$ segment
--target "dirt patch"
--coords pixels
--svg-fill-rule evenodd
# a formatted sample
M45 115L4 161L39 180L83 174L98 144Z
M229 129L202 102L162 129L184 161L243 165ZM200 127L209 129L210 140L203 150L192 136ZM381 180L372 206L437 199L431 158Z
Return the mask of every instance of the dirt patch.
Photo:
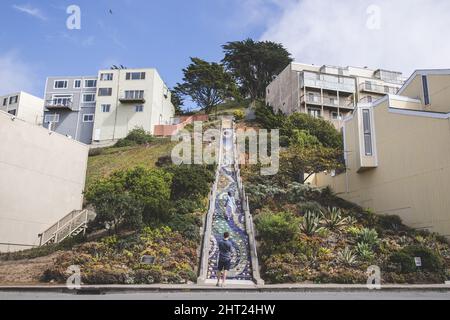
M38 284L40 283L39 279L45 270L50 267L54 264L54 259L63 253L61 252L57 252L48 256L36 258L35 259L11 261L0 261L0 285L25 285Z

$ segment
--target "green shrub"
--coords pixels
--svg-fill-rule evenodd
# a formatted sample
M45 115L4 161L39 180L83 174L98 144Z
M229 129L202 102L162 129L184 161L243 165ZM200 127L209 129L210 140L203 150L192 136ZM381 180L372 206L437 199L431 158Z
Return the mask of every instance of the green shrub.
M320 214L323 210L322 206L318 203L314 201L308 201L298 205L298 210L301 215L307 214L306 213L307 211L311 212L315 214Z
M198 165L183 165L179 166L171 166L164 169L173 176L171 187L171 199L175 200L183 198L190 198L196 199L206 197L210 191L211 184L214 180L214 174L210 167Z
M389 256L387 261L388 265L388 270L400 273L408 273L416 271L416 268L414 258L409 254L402 250L402 251L395 252L393 253Z
M326 227L331 230L340 230L346 226L347 222L347 218L343 217L342 216L342 212L340 209L333 207L334 208L329 208L321 212L322 218L321 223Z
M245 115L244 111L240 110L237 110L233 112L233 117L234 115L235 120L239 121L243 119L244 119Z
M92 148L90 149L89 150L89 156L91 157L98 156L102 154L103 154L104 150L103 148Z
M422 265L421 269L426 271L435 272L442 272L444 268L444 264L442 258L438 254L438 253L424 246L413 245L407 247L403 249L405 253L409 254L412 257L421 257Z
M343 264L347 266L354 266L357 262L356 255L355 255L353 250L352 250L348 247L345 248L345 249L339 252L338 251L337 260L338 262Z
M378 245L379 242L378 235L377 231L373 229L372 229L365 228L361 229L358 235L358 242L366 243L367 244L371 247Z
M378 218L378 223L380 227L384 230L388 230L397 231L404 229L405 226L404 226L400 217L396 215L379 215Z
M128 133L128 134L124 139L120 139L115 145L115 147L122 147L138 145L142 145L154 142L154 138L150 133L146 132L143 128L136 128L132 130Z
M358 243L356 247L356 252L359 257L364 261L368 261L369 262L374 260L375 256L371 246L366 243L361 242L363 243Z
M269 250L283 243L287 243L293 241L298 231L298 219L293 214L288 212L278 213L275 214L268 211L266 211L256 216L255 220L255 224L258 235L264 243Z
M305 234L309 236L311 236L321 232L324 228L320 227L320 222L319 215L313 213L308 211L303 217L300 226L301 231Z

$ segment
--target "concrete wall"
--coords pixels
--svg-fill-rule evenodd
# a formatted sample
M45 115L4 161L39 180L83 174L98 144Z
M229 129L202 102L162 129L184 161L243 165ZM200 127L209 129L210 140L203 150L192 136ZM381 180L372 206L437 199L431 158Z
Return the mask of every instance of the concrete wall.
M363 171L357 171L361 162L360 155L361 136L357 115L348 120L344 126L345 148L346 159L348 168L346 172L335 177L324 173L316 176L315 182L319 187L329 185L343 198L365 207L373 208L377 213L399 215L407 225L416 228L425 228L443 235L450 237L450 198L448 194L450 187L450 116L429 112L417 111L417 102L408 102L403 98L392 97L373 107L373 118L374 134L376 138L374 147L377 153L377 167Z
M12 120L10 115L0 111L0 177L0 251L13 251L39 244L38 234L72 211L81 209L87 164L88 147L85 145L56 133L49 134L48 130L40 126L33 125L18 119Z

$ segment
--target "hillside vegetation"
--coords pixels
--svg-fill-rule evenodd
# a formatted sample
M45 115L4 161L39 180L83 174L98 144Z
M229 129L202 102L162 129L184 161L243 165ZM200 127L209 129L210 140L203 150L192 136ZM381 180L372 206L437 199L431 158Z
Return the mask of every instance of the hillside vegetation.
M450 278L450 248L444 237L424 231L414 230L404 225L398 216L377 215L367 208L362 208L337 197L329 188L319 189L304 183L303 176L335 168L346 170L343 161L338 155L342 153L342 141L338 132L323 120L313 118L305 114L295 114L288 117L275 113L268 107L260 104L256 113L259 126L280 129L284 144L280 154L280 171L275 176L260 176L258 166L249 166L242 170L258 236L258 254L263 279L268 283L287 283L300 282L358 284L365 284L368 277L367 270L369 266L378 266L381 271L382 283L442 283ZM421 258L422 266L416 266L415 258Z

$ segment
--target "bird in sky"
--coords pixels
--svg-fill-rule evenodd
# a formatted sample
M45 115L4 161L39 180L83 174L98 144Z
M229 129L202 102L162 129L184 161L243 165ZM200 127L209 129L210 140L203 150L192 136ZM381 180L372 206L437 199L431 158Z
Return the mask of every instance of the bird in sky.
M109 8L109 12L112 16L113 12L111 9L110 10Z

